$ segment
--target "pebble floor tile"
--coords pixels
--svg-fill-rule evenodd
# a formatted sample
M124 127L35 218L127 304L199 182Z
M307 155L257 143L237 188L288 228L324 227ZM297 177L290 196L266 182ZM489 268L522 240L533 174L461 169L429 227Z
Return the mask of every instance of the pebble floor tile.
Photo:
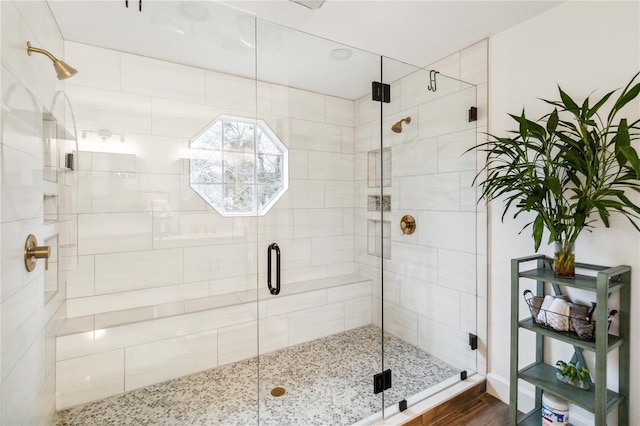
M350 425L382 410L382 394L373 395L373 374L382 371L381 358L381 329L375 326L369 325L321 339L276 351L262 356L229 364L188 376L175 379L58 412L56 418L56 426L84 425L193 425L327 426ZM384 393L385 405L388 406L460 373L444 362L393 336L385 334L384 367L392 369L393 387ZM285 394L276 398L270 394L271 390L279 386L285 388Z

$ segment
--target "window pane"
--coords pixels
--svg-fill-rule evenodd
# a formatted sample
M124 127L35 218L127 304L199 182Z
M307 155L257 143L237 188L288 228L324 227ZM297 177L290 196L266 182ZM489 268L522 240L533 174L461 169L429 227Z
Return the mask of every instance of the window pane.
M283 156L267 155L258 154L256 162L256 166L257 182L260 183L270 185L277 185L282 188L282 184Z
M224 170L225 183L250 183L254 182L254 159L252 154L244 154L227 152L229 153L225 153Z
M221 122L216 122L196 138L190 142L190 146L197 148L204 148L215 149L220 150L222 145L222 136L221 132L222 126Z
M253 151L254 147L254 124L242 122L224 121L224 151Z
M271 139L271 137L259 127L256 130L256 149L257 153L274 154L278 155L283 153L283 149Z
M254 193L254 187L251 185L224 185L224 208L227 212L244 213L251 213L255 210L253 209Z
M192 158L190 162L190 181L192 184L207 183L222 183L222 162L220 153L207 151L205 158Z
M207 202L212 206L217 209L222 209L223 205L222 198L222 185L204 184L191 184L192 188Z

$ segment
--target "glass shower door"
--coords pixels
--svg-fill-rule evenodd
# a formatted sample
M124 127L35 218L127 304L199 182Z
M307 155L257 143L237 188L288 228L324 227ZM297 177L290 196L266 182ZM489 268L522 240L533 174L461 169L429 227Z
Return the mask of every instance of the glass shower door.
M473 117L476 100L476 87L432 70L418 68L384 57L383 62L384 82L390 85L390 100L382 106L382 132L380 145L378 185L381 209L379 215L380 244L382 256L382 283L379 294L384 332L384 370L390 369L393 380L391 388L384 392L385 418L397 411L401 401L406 400L410 405L476 371L476 351L469 346L469 335L476 335L476 263L477 247L476 224L476 193L472 183L477 168L475 153L464 153L476 142L476 126Z
M259 339L260 425L350 425L379 413L382 408L381 394L373 393L373 375L381 371L381 332L374 319L380 317L372 305L372 287L380 281L380 259L367 254L367 153L376 149L379 139L380 104L371 100L371 81L380 81L380 57L366 52L267 22L257 20L257 64L258 122L282 142L284 150L264 152L265 177L285 176L283 183L286 189L270 209L260 213L258 220L258 276L260 300ZM265 184L265 197L273 192L269 179Z

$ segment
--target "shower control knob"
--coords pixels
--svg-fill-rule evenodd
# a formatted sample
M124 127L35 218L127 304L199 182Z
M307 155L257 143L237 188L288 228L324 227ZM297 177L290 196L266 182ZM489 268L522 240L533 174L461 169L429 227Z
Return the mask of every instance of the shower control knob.
M38 259L45 259L45 270L48 270L49 259L51 252L50 246L38 246L36 237L31 233L27 238L24 249L24 258L25 266L28 272L30 272L34 270Z

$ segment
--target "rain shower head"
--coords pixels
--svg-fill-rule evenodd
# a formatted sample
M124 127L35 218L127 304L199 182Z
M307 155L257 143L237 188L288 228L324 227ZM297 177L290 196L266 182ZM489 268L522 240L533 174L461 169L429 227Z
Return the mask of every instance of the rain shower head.
M43 49L32 47L31 43L28 40L27 45L27 52L30 57L32 52L34 52L43 54L52 60L55 71L59 80L63 80L73 76L73 75L77 74L78 71L69 65L62 61L57 59L57 58L47 51Z
M401 133L403 129L402 128L402 123L410 124L411 122L411 117L407 117L403 119L402 119L396 123L391 127L391 130L396 133Z

